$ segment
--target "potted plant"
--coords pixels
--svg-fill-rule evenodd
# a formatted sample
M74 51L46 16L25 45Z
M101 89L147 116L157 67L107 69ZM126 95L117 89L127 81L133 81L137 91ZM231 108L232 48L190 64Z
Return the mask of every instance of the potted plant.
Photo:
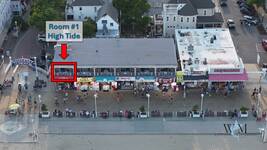
M145 112L145 107L143 105L139 108L140 112Z
M44 104L42 104L41 107L41 111L47 111L48 110L46 105Z
M240 109L240 117L243 118L248 117L248 110L250 110L246 107L242 106Z
M50 112L48 110L46 105L44 104L42 104L41 107L41 111L39 115L40 118L50 118Z
M145 113L145 108L146 107L142 106L138 109L140 110L139 117L142 118L147 118L148 116L146 112Z
M199 118L200 116L199 108L198 105L194 105L192 108L192 113L193 111L192 117L195 118Z

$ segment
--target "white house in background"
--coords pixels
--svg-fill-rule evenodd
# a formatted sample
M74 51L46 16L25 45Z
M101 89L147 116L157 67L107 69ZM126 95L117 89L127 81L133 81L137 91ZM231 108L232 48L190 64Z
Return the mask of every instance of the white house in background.
M96 21L97 16L99 9L103 6L104 2L101 0L68 0L67 3L65 11L66 19L67 20L83 21L88 17L95 21Z
M181 29L200 28L217 27L221 27L223 23L223 18L221 13L219 12L215 12L215 4L211 1L213 0L171 0L167 3L163 4L163 13L162 11L163 19L163 35L166 37L170 37L174 35L175 28L176 29Z
M11 7L13 15L22 15L23 11L25 10L27 5L26 4L25 0L11 0Z
M112 3L108 2L106 2L103 7L99 10L98 15L96 22L97 26L97 30L96 37L111 37L109 38L115 37L119 37L119 28L118 17L118 13L117 9L113 7Z
M9 0L0 0L0 34L1 34L7 24L11 19L12 15L11 5L11 1Z

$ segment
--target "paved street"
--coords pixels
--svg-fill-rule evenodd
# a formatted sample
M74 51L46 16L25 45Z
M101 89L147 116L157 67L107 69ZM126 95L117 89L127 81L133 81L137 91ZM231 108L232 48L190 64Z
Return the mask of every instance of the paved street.
M239 56L243 59L244 63L257 63L256 59L257 55L257 51L256 46L257 43L260 43L261 39L265 37L266 38L267 36L259 35L259 34L255 26L253 26L241 25L239 20L241 19L243 15L241 14L237 4L236 5L236 0L228 0L227 2L228 6L226 7L221 8L224 18L225 22L228 19L232 19L235 21L236 29L231 30L232 38L236 47L238 51ZM261 60L262 58L261 62L266 62L267 60L267 53L261 49L261 44L259 44L258 48L260 52Z
M231 136L205 135L104 135L106 136L100 135L41 135L40 138L41 142L38 144L32 144L0 143L0 149L5 150L70 150L122 150L120 149L135 150L139 149L146 150L187 150L253 150L251 149L260 150L266 150L266 144L261 143L260 140L259 135L241 136L239 138L235 138Z

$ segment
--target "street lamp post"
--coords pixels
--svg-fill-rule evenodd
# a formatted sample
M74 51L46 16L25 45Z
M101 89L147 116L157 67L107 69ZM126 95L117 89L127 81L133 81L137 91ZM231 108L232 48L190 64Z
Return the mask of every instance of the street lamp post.
M97 93L94 94L95 102L95 116L97 119L97 105L96 100L98 95L97 94Z
M48 67L47 64L48 66L47 61L48 56L46 54L45 57L45 63L46 69L48 72Z
M1 55L2 61L3 64L4 62L4 55Z
M36 78L37 79L38 79L38 75L37 66L37 57L34 57L35 65Z
M260 101L259 103L261 94L259 92L257 95L257 103L256 107L257 111L257 116L258 118L260 111L259 113L260 105Z
M203 110L203 104L204 94L202 92L201 97L201 114Z
M264 143L267 142L267 117L265 118L266 124L264 131L264 135L263 140Z
M148 112L147 116L149 117L150 116L150 112L149 108L150 104L150 94L146 94L147 98L148 98L147 107Z
M39 93L38 97L39 101L39 114L41 111L41 95Z
M186 86L184 82L184 90L183 97L186 98Z

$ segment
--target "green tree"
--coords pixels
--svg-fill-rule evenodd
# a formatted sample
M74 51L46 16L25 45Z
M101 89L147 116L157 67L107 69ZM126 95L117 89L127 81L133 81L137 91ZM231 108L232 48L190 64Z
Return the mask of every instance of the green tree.
M28 24L21 16L14 16L12 20L11 27L15 27L15 23L16 21L17 25L21 31L23 31L27 30L29 25Z
M252 5L256 4L254 5L260 6L264 6L265 2L265 0L247 0L247 4L252 6Z
M96 30L96 23L90 18L87 19L87 20L83 22L83 38L86 38L95 36Z
M144 32L144 28L148 25L150 20L148 19L149 17L148 16L144 16L144 13L148 11L150 8L150 6L147 0L113 0L113 5L120 13L120 18L119 18L121 25L122 30L126 32L129 31L133 31L134 33L136 29L140 32Z
M45 22L48 21L54 21L63 20L64 18L64 14L65 0L52 0L54 1L46 0L35 0L33 4L31 14L29 20L29 24L36 27L37 28L42 31L45 31Z

